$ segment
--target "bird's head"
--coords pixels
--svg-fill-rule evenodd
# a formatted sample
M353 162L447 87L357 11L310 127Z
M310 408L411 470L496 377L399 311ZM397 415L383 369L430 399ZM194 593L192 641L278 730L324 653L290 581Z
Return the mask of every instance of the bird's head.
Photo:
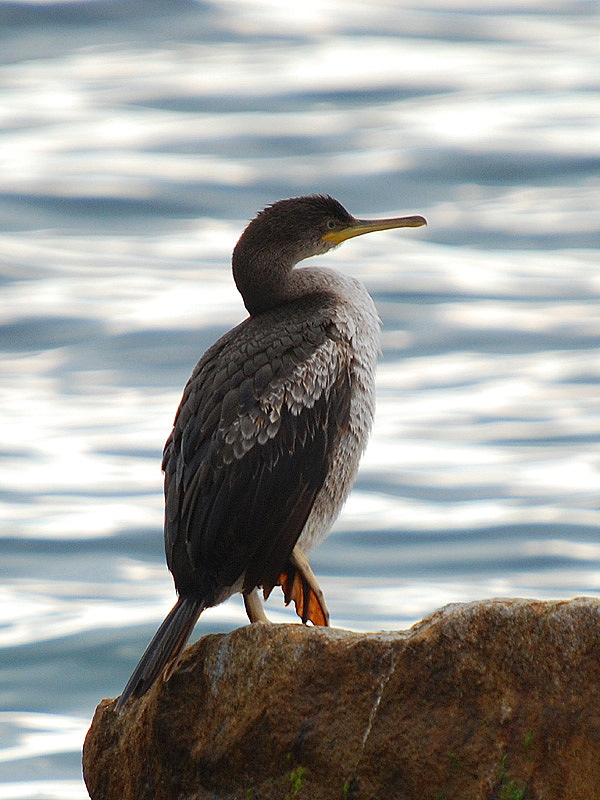
M239 240L233 252L233 268L234 278L248 308L248 296L255 294L262 288L263 295L270 287L276 288L277 281L283 282L284 278L298 262L310 257L324 253L351 238L371 232L403 227L417 227L427 224L422 216L411 216L387 219L367 220L356 219L334 198L324 195L310 195L279 201L265 208L248 225Z

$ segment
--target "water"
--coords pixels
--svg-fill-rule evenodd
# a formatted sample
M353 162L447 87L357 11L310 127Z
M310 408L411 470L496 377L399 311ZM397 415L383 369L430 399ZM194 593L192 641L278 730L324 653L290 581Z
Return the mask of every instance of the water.
M565 597L600 594L599 486L600 472L600 269L600 75L597 4L590 2L369 2L123 2L0 3L0 487L1 607L0 800L86 797L80 774L80 745L98 700L117 694L174 597L162 550L161 452L186 378L206 345L245 316L228 269L229 254L245 222L268 201L307 192L330 192L358 216L424 213L430 226L357 239L325 257L328 263L365 280L385 321L376 426L354 493L329 540L311 557L337 626L361 630L404 628L445 603L494 596ZM203 615L197 635L245 624L239 597ZM276 589L268 612L274 620L293 620Z

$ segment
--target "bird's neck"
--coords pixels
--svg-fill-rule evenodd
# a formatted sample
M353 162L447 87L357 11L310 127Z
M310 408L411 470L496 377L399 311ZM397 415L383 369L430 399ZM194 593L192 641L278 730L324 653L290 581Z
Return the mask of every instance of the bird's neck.
M233 255L232 263L234 280L247 309L252 316L279 306L302 295L297 293L298 289L294 286L295 282L292 277L295 264L292 259L286 259L284 255L280 255L275 262L264 257L260 258L241 252L236 248Z

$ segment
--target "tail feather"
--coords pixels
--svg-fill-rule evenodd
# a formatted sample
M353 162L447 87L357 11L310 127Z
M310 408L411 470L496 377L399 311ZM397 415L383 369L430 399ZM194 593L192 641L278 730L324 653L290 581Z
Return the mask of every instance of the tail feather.
M167 679L172 674L197 621L205 606L202 601L187 597L180 597L161 625L148 646L125 687L115 707L119 713L129 698L142 696L151 686L160 674L167 668Z

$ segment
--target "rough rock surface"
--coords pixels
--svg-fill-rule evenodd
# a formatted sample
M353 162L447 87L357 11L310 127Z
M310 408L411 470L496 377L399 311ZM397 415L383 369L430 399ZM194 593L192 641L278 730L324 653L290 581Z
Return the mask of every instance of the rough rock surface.
M224 635L209 635L187 649L179 669L166 685L160 679L146 696L129 704L119 717L114 712L114 700L104 700L98 707L84 747L84 775L92 800L288 800L382 800L593 800L600 797L600 600L579 599L568 602L496 600L446 607L406 632L365 634L295 625L251 625Z

